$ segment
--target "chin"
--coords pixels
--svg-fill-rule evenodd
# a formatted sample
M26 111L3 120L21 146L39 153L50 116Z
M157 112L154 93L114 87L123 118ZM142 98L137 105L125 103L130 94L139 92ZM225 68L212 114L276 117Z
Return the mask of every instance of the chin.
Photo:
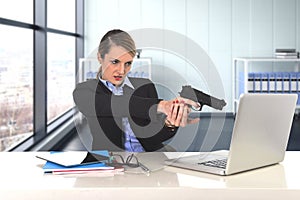
M116 86L120 86L123 82L123 80L119 81L113 81L112 84L114 84Z

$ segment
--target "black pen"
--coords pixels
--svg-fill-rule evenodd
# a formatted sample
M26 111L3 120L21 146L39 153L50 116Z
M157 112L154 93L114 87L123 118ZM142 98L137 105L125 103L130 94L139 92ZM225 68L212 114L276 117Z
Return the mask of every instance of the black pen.
M148 168L140 162L139 161L139 165L145 172L150 173L150 169Z

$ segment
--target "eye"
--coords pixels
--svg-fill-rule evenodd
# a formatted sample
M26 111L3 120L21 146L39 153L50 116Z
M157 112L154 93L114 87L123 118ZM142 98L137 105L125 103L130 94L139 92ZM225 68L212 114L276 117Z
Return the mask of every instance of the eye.
M126 62L125 65L126 67L130 67L132 65L132 61L128 62Z
M120 62L119 60L115 59L113 60L111 60L112 65L113 64L116 64Z

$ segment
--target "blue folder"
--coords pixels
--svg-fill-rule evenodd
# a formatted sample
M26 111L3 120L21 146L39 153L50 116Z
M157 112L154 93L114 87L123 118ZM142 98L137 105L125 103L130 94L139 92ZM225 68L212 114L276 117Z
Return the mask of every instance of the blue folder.
M67 167L53 163L49 161L47 161L45 165L43 167L44 172L62 171L66 171L77 170L77 171L82 170L88 170L105 169L112 168L114 167L110 167L104 163L103 162L91 164L80 165L71 167Z
M49 161L47 161L43 167L44 172L62 171L81 170L85 170L108 169L112 169L114 168L109 166L104 162L106 161L101 162L89 163L85 164L81 164L70 166L65 166ZM105 150L102 150L98 151L91 151L90 153L99 155L107 157L109 160L109 152ZM53 151L55 152L49 152L52 154L65 154L69 152L57 152Z
M258 72L249 72L248 75L248 79L249 83L253 83L248 85L253 87L248 87L248 92L258 93L262 92L273 93L294 93L298 94L298 99L297 104L300 105L300 72L264 72L266 73ZM239 94L240 94L244 93L243 88L244 82L244 78L242 73L240 73L241 80L239 82Z

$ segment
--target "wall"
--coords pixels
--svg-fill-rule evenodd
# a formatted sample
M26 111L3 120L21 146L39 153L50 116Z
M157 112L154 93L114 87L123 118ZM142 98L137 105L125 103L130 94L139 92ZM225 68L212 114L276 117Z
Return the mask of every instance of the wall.
M274 49L279 48L296 48L299 52L300 48L300 0L89 0L85 2L85 34L86 38L85 49L85 55L89 56L93 54L103 34L113 28L119 28L128 31L145 28L155 28L165 30L172 30L187 37L186 40L190 39L201 47L213 62L201 67L200 73L196 70L184 59L185 55L177 56L179 55L161 51L147 51L142 53L142 56L152 57L153 65L152 76L155 82L159 82L168 87L174 92L180 90L181 84L188 83L206 92L211 92L215 95L226 99L229 104L226 107L226 111L232 111L232 58L236 57L273 56ZM221 79L222 88L224 88L224 95L216 90L221 85L215 85L216 81L211 71L212 67L216 68ZM188 55L189 47L185 41L183 47ZM175 73L170 73L169 67L175 68ZM162 91L161 95L165 97L169 96ZM168 66L162 70L161 66ZM162 47L166 41L162 41Z

